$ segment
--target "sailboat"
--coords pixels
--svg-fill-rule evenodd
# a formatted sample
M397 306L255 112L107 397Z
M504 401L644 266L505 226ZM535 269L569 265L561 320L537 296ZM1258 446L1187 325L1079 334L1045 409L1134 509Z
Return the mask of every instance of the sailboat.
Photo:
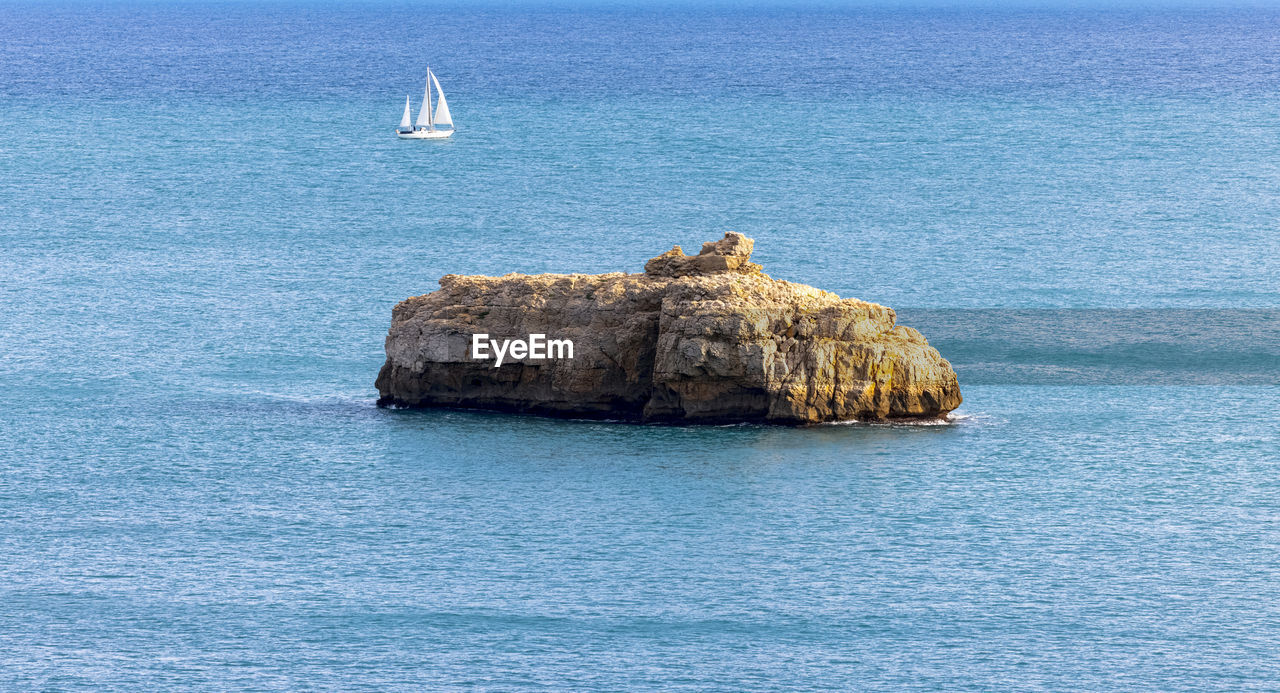
M411 116L410 97L406 97L405 109L396 133L402 139L442 139L450 137L454 132L451 116L446 100L437 78L429 69L424 92L423 103L415 123L411 124ZM433 113L431 92L433 84L438 95L438 102ZM450 129L438 129L437 126L448 126Z

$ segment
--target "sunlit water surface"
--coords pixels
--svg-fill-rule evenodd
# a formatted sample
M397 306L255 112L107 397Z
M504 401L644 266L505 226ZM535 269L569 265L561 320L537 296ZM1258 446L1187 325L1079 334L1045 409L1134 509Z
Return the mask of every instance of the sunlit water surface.
M739 230L757 239L757 259L771 275L902 308L1280 308L1280 72L1280 12L1208 12L419 10L306 5L13 5L0 11L0 689L486 689L1187 690L1280 686L1279 388L1122 382L1082 386L961 381L966 402L951 424L930 426L674 427L375 409L373 384L392 305L450 273L639 270L646 257ZM402 142L391 136L405 94L419 95L427 61L439 74L460 130L448 143Z

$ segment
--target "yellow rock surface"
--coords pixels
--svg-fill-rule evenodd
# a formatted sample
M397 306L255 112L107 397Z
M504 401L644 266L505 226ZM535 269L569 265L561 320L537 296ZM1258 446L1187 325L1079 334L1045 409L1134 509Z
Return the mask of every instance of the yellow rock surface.
M942 417L962 403L956 376L949 363L915 329L895 325L895 313L887 307L768 277L749 260L754 242L731 232L723 240L705 244L699 256L685 256L678 247L647 262L646 274L443 276L439 291L405 300L396 307L386 342L387 359L377 379L381 405L475 407L570 416L702 422L757 421L788 423ZM533 334L574 341L573 359L512 359L495 368L492 361L471 358L472 334L487 333L492 340L524 339Z

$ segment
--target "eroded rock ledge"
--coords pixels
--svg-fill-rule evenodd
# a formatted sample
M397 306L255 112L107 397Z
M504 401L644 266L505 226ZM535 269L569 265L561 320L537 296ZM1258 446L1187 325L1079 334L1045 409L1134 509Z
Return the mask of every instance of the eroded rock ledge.
M385 344L387 359L376 380L381 406L483 408L555 415L688 422L762 421L793 424L834 421L941 417L962 401L954 370L916 329L895 325L895 312L887 307L768 277L750 259L754 241L730 232L722 240L705 244L697 256L687 256L677 247L646 262L644 274L443 276L439 291L407 299L395 307ZM573 359L508 359L501 365L472 358L472 337L482 332L494 340L524 339L533 334L574 341Z

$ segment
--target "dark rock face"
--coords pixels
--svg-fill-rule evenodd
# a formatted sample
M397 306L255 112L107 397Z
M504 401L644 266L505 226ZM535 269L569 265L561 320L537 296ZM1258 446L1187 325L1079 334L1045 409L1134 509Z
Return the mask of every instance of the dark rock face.
M694 422L761 421L796 424L839 420L941 417L961 404L955 372L917 331L896 325L892 309L767 277L749 260L753 242L739 234L727 234L723 240L705 244L699 256L685 256L678 247L647 262L644 275L508 275L496 278L447 275L436 292L408 299L395 307L386 344L387 359L377 379L381 405L470 407L556 415ZM506 351L500 365L494 353L504 340L536 341L530 334L559 342L559 359ZM564 340L572 341L572 358L564 357ZM489 335L477 348L476 335Z

